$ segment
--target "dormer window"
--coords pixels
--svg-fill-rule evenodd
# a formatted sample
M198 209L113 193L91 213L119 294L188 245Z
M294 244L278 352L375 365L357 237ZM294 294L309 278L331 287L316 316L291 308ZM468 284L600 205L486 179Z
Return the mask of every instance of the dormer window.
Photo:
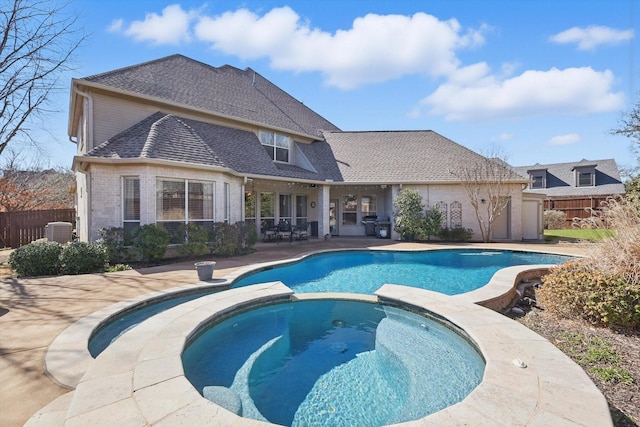
M594 186L595 184L595 174L590 171L579 171L579 170L575 173L577 173L577 186L579 187L583 187Z
M532 182L528 185L530 189L542 189L546 188L546 179L547 169L535 169L533 170L528 170L529 177Z
M290 155L291 140L288 136L274 132L268 131L259 131L259 140L272 160L289 163Z
M531 190L532 189L541 189L546 188L545 177L543 173L533 173L529 176L532 181L530 185Z

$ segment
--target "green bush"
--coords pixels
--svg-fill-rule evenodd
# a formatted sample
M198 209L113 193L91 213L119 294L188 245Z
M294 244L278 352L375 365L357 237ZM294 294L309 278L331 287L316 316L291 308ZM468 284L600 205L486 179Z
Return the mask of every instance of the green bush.
M99 238L96 242L103 246L107 252L110 265L111 264L115 264L130 260L130 256L126 246L124 233L124 229L120 227L112 227L108 228L100 228L98 231Z
M640 330L640 286L616 276L590 268L589 260L577 260L558 265L550 270L549 274L543 277L543 287L539 292L541 302L547 309L564 317L571 317L580 316L595 324L604 326Z
M189 223L180 227L182 233L183 233L185 242L178 247L177 250L178 254L182 256L200 256L206 254L209 249L207 245L209 238L209 234L206 228L201 225L194 223Z
M443 240L447 241L464 242L469 241L473 236L473 230L469 228L457 227L452 228L442 228L439 233L439 237Z
M394 230L400 234L402 239L413 241L421 234L424 223L422 197L417 190L409 189L403 189L397 195L393 202L394 208Z
M165 228L152 224L148 224L139 227L134 230L132 234L132 245L138 256L141 261L154 263L160 261L164 256L167 250L169 244L170 238L169 232Z
M60 252L61 273L73 275L100 272L104 271L105 265L109 264L109 257L107 249L102 244L83 242L74 242L63 247L61 254Z
M56 242L34 242L15 249L10 255L9 260L9 264L12 269L19 276L38 276L55 275L59 274L61 268L60 257L63 248L61 244Z
M242 221L235 224L238 230L238 248L237 253L243 253L249 250L254 246L258 239L258 235L254 225L256 224L243 222Z
M423 226L420 233L426 235L428 241L430 237L438 234L441 228L443 220L443 216L441 212L435 208L431 208L427 213L424 219Z
M239 233L237 227L224 222L216 222L213 226L210 236L210 247L211 253L221 256L231 256L237 254L239 250L238 244L239 240Z

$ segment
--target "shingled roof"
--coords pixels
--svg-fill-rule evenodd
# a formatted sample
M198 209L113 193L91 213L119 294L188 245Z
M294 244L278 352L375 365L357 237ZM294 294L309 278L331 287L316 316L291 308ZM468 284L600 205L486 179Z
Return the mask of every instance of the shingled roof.
M127 92L131 94L165 100L171 103L205 110L212 113L245 120L274 128L279 128L315 138L321 137L321 131L336 131L338 128L250 68L243 70L230 66L214 67L177 54L159 59L87 77L79 80Z
M86 154L85 158L112 159L141 159L170 161L196 165L220 167L229 169L241 174L247 174L319 181L331 180L340 181L341 175L335 164L330 148L326 142L321 141L310 144L294 142L294 149L298 150L309 162L314 170L309 170L293 165L274 163L265 151L255 133L251 132L180 117L162 112L158 112L106 141Z
M540 189L527 189L527 192L534 193L545 194L549 197L559 197L608 195L625 194L624 185L621 180L620 173L616 163L614 159L589 160L583 159L577 162L556 163L548 164L538 164L527 166L521 166L513 168L520 174L528 178L530 171L546 171L546 188ZM577 187L575 179L575 169L582 167L595 167L595 186Z
M331 147L341 173L345 182L363 183L440 183L461 181L458 172L464 168L473 168L485 161L484 157L431 130L421 131L375 131L353 132L325 132L324 137ZM525 181L522 177L513 175L512 179L517 182ZM505 174L512 175L511 170L505 166Z

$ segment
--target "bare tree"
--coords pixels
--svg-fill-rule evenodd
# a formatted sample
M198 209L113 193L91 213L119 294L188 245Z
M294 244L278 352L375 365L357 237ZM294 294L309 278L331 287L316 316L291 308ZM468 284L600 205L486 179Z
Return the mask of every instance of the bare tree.
M460 180L472 206L478 223L483 242L491 242L493 235L494 223L498 217L509 205L514 190L522 187L517 186L523 183L524 178L519 176L503 158L505 157L494 151L490 156L480 157L474 164L460 168L457 172L453 172Z
M631 139L633 143L630 150L636 155L636 160L640 160L640 100L638 100L634 107L621 118L619 127L611 130L611 134L625 136ZM638 166L623 166L621 169L621 174L625 177L637 179L640 169Z
M77 28L77 17L65 11L66 4L60 5L55 1L47 0L4 0L0 10L0 155L14 138L38 147L29 126L34 118L50 112L47 108L47 101L52 93L62 88L59 84L60 76L71 69L70 58L87 36Z

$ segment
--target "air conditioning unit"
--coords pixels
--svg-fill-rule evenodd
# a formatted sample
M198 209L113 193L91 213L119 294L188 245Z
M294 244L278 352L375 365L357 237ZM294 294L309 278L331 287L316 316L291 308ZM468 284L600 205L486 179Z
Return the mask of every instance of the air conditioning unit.
M46 225L45 230L45 236L48 241L52 241L62 243L66 243L72 240L72 224L68 222L51 222Z

